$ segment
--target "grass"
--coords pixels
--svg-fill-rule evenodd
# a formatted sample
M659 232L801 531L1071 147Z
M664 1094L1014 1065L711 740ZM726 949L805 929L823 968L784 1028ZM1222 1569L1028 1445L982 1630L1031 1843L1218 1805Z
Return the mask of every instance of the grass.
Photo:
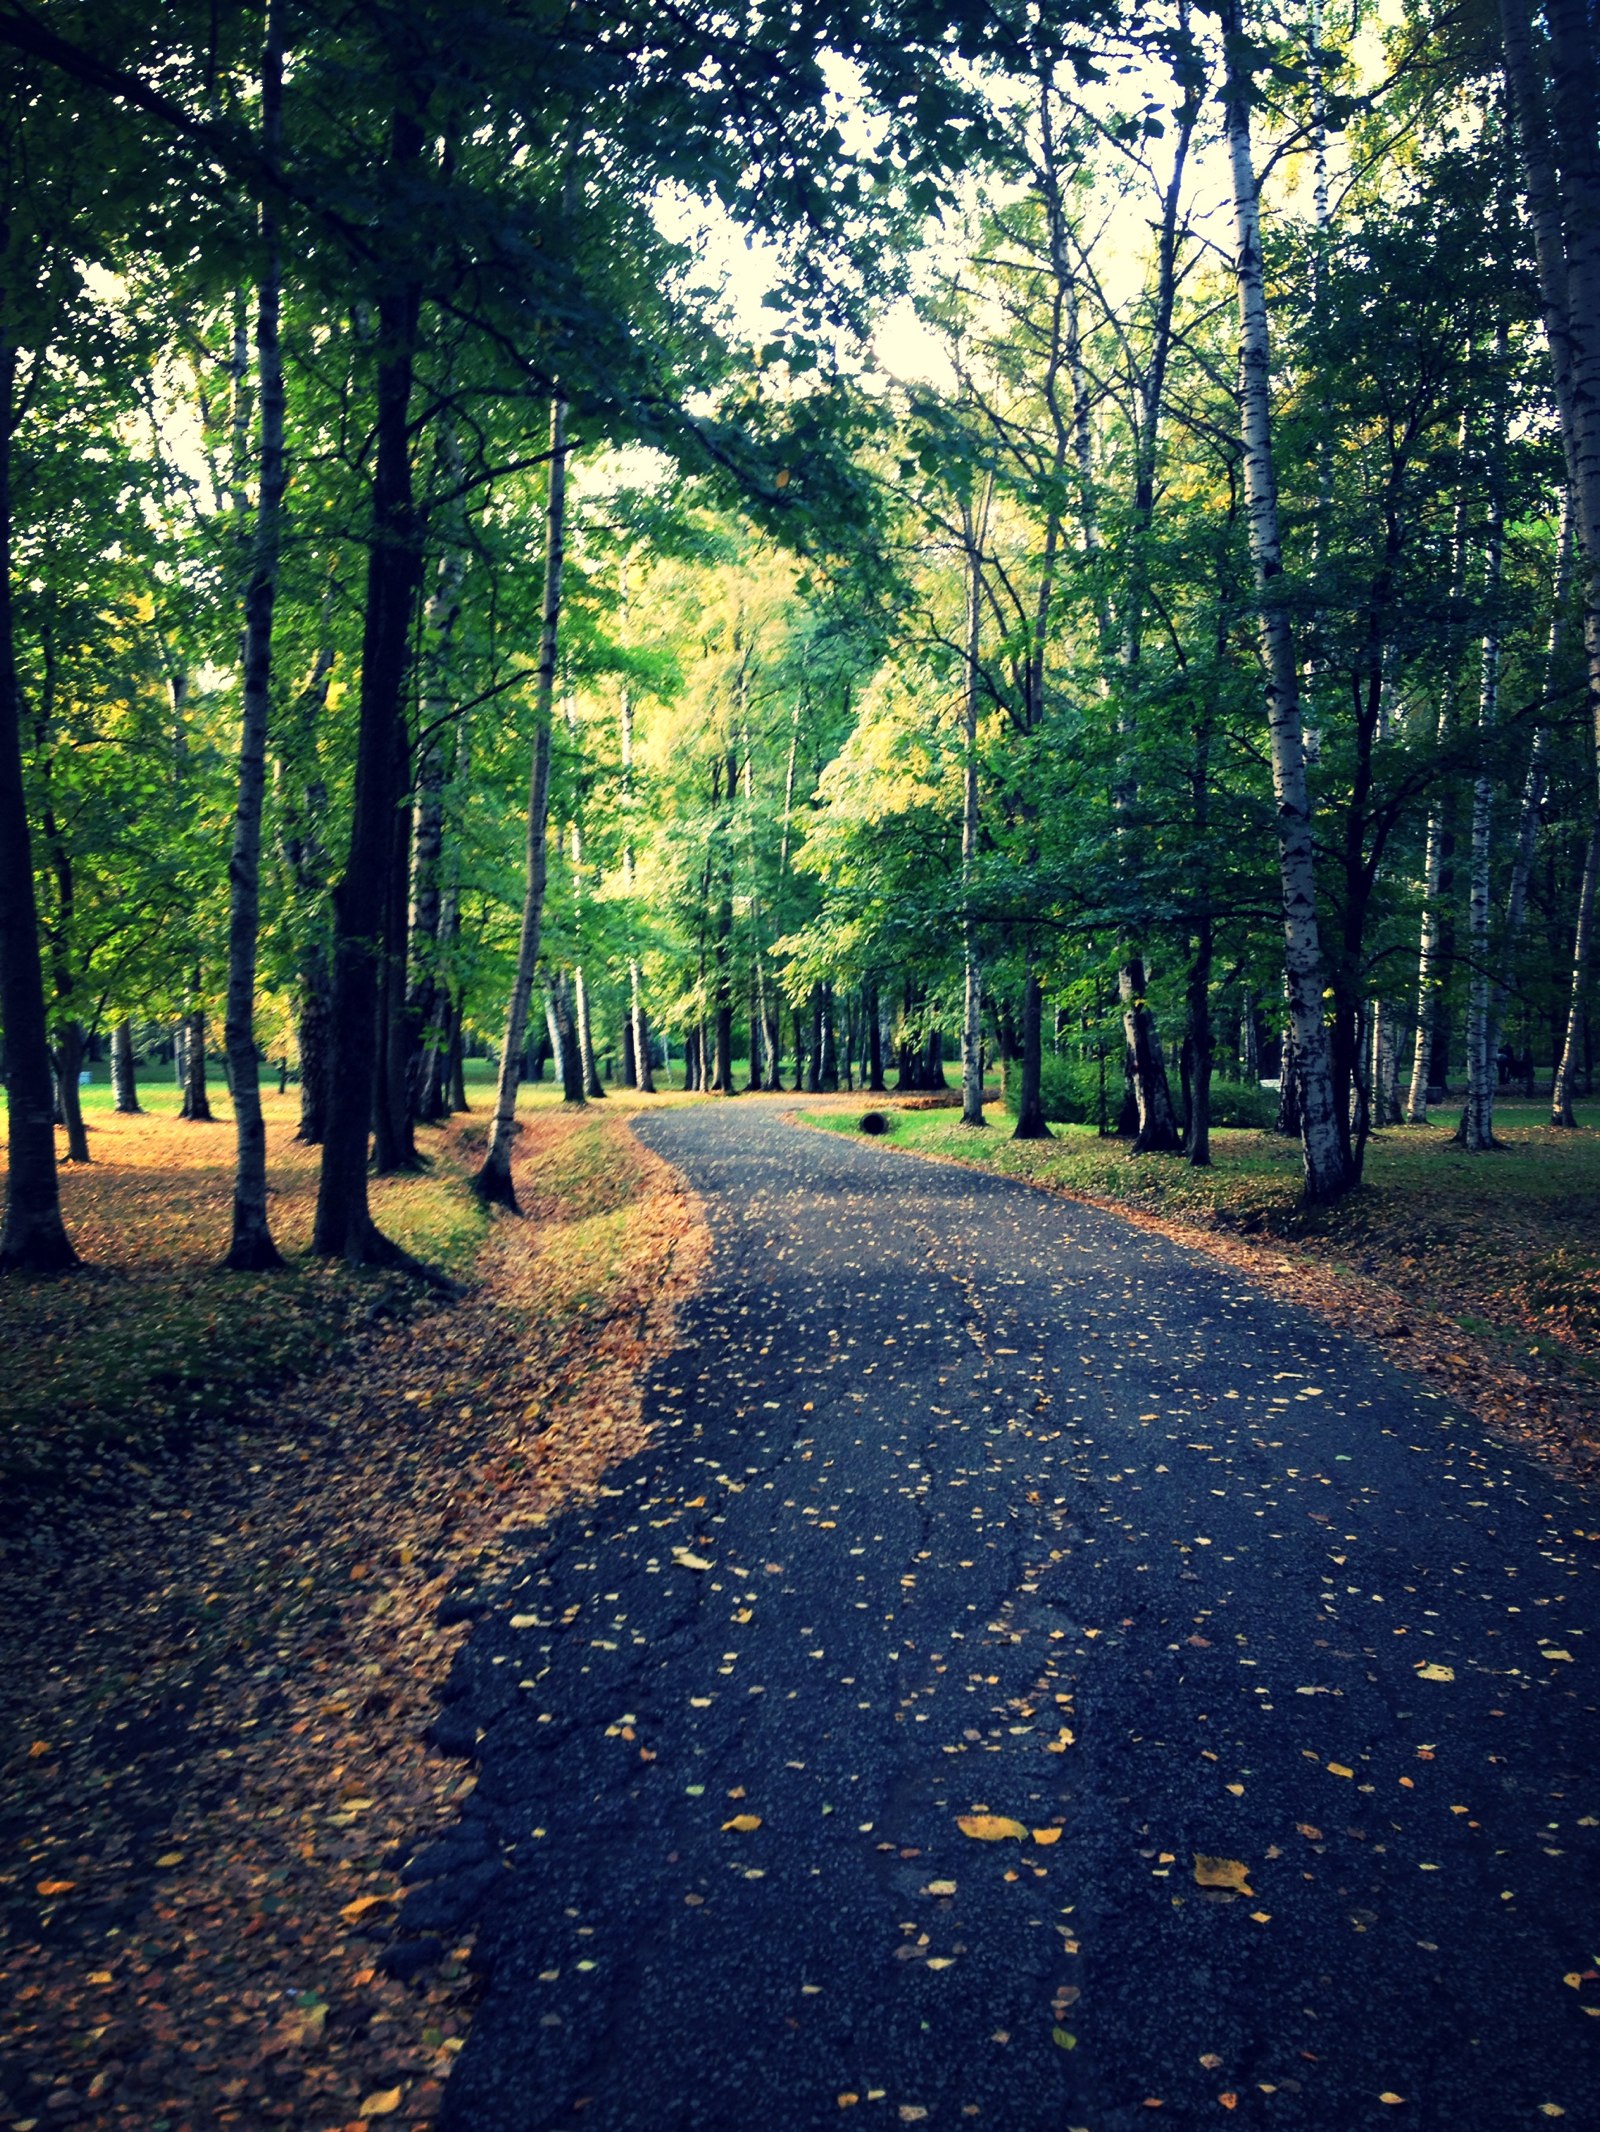
M1498 1153L1473 1156L1453 1145L1454 1109L1442 1110L1436 1123L1377 1133L1369 1145L1363 1189L1330 1209L1307 1208L1301 1201L1298 1148L1271 1133L1237 1130L1213 1132L1214 1167L1195 1171L1179 1157L1132 1156L1124 1143L1099 1139L1092 1127L1056 1126L1047 1142L1014 1142L1009 1117L992 1106L986 1133L963 1126L952 1110L901 1110L880 1098L889 1143L914 1153L960 1159L1084 1197L1228 1233L1304 1247L1337 1270L1380 1277L1409 1305L1600 1377L1600 1103L1580 1106L1580 1130L1555 1132L1540 1105L1507 1102L1497 1110ZM817 1124L855 1132L863 1099L813 1115Z
M0 1483L38 1488L89 1477L105 1452L151 1453L213 1422L263 1416L284 1386L317 1370L373 1323L427 1302L404 1276L331 1264L309 1254L321 1151L295 1142L300 1093L265 1086L271 1225L287 1267L263 1276L220 1271L229 1238L234 1138L230 1098L222 1085L212 1087L213 1123L181 1120L179 1091L166 1076L140 1079L141 1116L117 1115L102 1066L81 1094L92 1160L60 1169L64 1217L85 1270L65 1279L0 1281ZM427 1167L415 1174L371 1180L371 1204L380 1227L416 1257L456 1279L470 1277L489 1228L489 1216L469 1187L470 1167L488 1129L481 1084L493 1081L489 1061L470 1061L468 1079L474 1114L417 1135ZM622 1246L626 1176L599 1121L661 1100L618 1090L578 1132L560 1135L557 1172L538 1184L538 1213L547 1220L585 1209L574 1262L599 1299ZM562 1114L559 1087L548 1080L520 1091L519 1115Z

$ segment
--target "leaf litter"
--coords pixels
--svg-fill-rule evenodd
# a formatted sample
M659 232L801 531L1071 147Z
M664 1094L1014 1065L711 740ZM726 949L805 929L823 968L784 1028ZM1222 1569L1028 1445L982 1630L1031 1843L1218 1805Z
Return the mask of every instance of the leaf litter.
M0 2117L140 2132L159 2124L337 2132L359 2122L431 2127L468 2022L467 1943L410 1986L386 1977L378 1961L399 1890L394 1869L434 1829L452 1826L475 1779L422 1742L462 1630L437 1624L439 1600L458 1581L492 1574L506 1535L597 1492L609 1468L644 1445L638 1377L664 1348L708 1242L696 1203L614 1114L600 1122L551 1110L523 1121L517 1187L529 1220L493 1224L463 1299L370 1334L355 1353L282 1396L265 1427L212 1431L182 1455L133 1462L122 1499L46 1504L0 1563L5 1618L0 1673L19 1718L7 1776L12 1818L29 1830L20 1864L0 1878L0 1986L15 2012ZM473 1126L444 1134L437 1161L463 1177ZM212 1157L223 1179L232 1144L217 1136Z

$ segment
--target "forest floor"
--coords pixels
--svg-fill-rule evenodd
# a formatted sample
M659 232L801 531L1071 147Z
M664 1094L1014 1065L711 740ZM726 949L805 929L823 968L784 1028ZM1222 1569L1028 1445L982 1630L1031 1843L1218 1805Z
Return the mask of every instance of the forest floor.
M1331 1209L1301 1203L1298 1148L1270 1132L1214 1130L1212 1168L1195 1170L1179 1157L1137 1156L1085 1126L1056 1125L1048 1142L1014 1142L1009 1115L991 1103L984 1135L964 1126L951 1108L924 1108L927 1099L855 1096L809 1101L805 1115L814 1124L853 1134L863 1110L880 1110L889 1129L876 1144L926 1157L966 1162L1096 1204L1232 1263L1265 1286L1383 1343L1395 1361L1431 1377L1486 1422L1575 1478L1600 1479L1600 1103L1581 1105L1577 1132L1553 1130L1544 1105L1507 1101L1496 1108L1497 1153L1473 1156L1453 1144L1454 1109L1442 1110L1428 1126L1391 1129L1371 1137L1362 1190Z
M0 1406L8 1425L7 1517L0 1531L0 2000L7 2008L0 2123L168 2132L281 2123L316 2132L368 2124L430 2125L465 2026L467 1932L439 1948L427 1978L408 1985L380 1960L404 1860L432 1829L453 1824L474 1778L424 1743L467 1614L447 1596L495 1566L508 1523L523 1531L594 1495L640 1442L637 1375L670 1341L675 1305L694 1280L704 1237L693 1201L628 1132L620 1102L578 1116L530 1107L516 1165L526 1222L486 1221L465 1181L481 1117L427 1136L429 1171L374 1187L380 1222L465 1285L455 1303L295 1260L279 1275L222 1275L233 1142L223 1101L218 1125L93 1115L93 1167L63 1176L68 1223L92 1270L64 1281L7 1285L0 1297ZM294 1252L308 1236L317 1156L292 1143L294 1099L268 1098L275 1233Z

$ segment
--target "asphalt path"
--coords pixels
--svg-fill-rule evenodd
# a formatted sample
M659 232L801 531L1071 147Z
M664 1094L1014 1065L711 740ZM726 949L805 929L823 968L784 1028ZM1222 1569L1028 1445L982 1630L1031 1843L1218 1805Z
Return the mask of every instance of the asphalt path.
M1315 2128L1600 2126L1600 1726L1600 1510L1507 1450L1364 1344L1149 1232L1021 1185L805 1127L758 1102L649 1113L636 1130L703 1195L715 1243L708 1274L647 1394L656 1436L591 1514L529 1537L525 1569L459 1606L478 1611L437 1736L481 1765L460 1829L413 1860L392 1963L403 1969L475 1924L483 1999L447 2092L446 2132L751 2132L913 2124L1027 2132L1258 2122ZM987 1815L1025 1833L974 1836Z

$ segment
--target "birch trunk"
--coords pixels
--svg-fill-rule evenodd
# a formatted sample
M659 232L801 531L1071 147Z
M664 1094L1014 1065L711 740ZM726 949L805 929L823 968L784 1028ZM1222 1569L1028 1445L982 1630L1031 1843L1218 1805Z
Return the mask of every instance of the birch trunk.
M1548 783L1548 730L1542 717L1533 735L1523 793L1498 970L1491 992L1488 1045L1497 1058L1500 1034L1515 979L1515 959L1524 926L1541 810ZM1545 661L1544 703L1553 704L1560 685L1566 650L1568 605L1570 599L1575 532L1571 489L1564 491L1552 589L1552 611Z
M268 1221L265 1125L261 1107L254 1015L259 932L261 836L271 698L272 639L286 479L284 444L285 390L279 332L282 268L278 221L268 195L263 195L258 224L261 254L255 335L259 408L259 488L245 610L242 717L236 810L229 867L230 923L224 1038L235 1117L236 1159L230 1246L224 1264L234 1271L260 1271L282 1265ZM275 159L282 136L283 49L278 0L267 0L261 70L263 154Z
M1551 1124L1569 1130L1576 1126L1573 1098L1584 1038L1586 977L1590 959L1600 868L1600 807L1596 808L1587 842L1576 915L1573 950L1573 973L1566 1033L1552 1088Z
M1277 816L1289 1005L1294 1031L1306 1197L1320 1204L1340 1198L1354 1184L1348 1118L1341 1118L1335 1101L1328 1038L1322 1011L1325 971L1317 913L1314 847L1292 626L1281 596L1282 561L1270 411L1270 347L1257 188L1251 147L1248 78L1238 0L1224 0L1221 15L1227 62L1225 105L1237 235L1236 271L1241 325L1241 385L1245 486L1251 553L1262 610L1261 628L1268 673L1266 705Z
M1469 881L1469 988L1467 1026L1467 1091L1456 1141L1473 1153L1494 1149L1493 1108L1497 1077L1496 1060L1491 1044L1490 900L1494 787L1488 755L1489 742L1498 720L1501 650L1498 610L1503 568L1503 497L1502 490L1503 416L1497 411L1489 442L1490 455L1483 593L1489 620L1482 642L1478 710L1478 765L1474 784ZM1503 366L1508 348L1507 328L1502 321L1496 336L1496 361Z
M630 818L623 854L625 890L628 898L629 950L629 1010L635 1065L636 1087L643 1093L654 1093L650 1032L643 996L641 966L633 936L635 922L636 860ZM631 808L633 796L633 745L631 692L623 686L619 711L624 806Z
M984 1128L982 1049L982 973L973 903L979 827L979 790L977 744L981 670L982 586L980 572L980 546L990 498L986 495L979 523L974 525L970 508L964 505L967 559L966 657L963 714L963 791L962 854L964 991L962 1042L962 1123L967 1126Z
M193 1122L214 1122L208 1094L206 1049L207 1035L207 1017L203 1009L197 1008L185 1019L184 1066L180 1117ZM198 991L201 972L196 968L193 981Z
M1582 563L1583 613L1589 728L1595 737L1596 769L1600 773L1600 140L1596 137L1600 86L1592 24L1583 0L1546 0L1547 53L1536 38L1532 0L1501 0L1500 14L1507 86L1518 139L1558 412L1577 514ZM1567 1036L1552 1092L1553 1121L1571 1123L1571 1095L1592 937L1596 871L1600 863L1600 805L1597 799L1579 898Z
M518 1211L511 1166L519 1072L531 994L539 956L548 861L548 825L552 711L557 666L564 559L567 462L566 403L559 395L552 398L550 414L550 469L546 515L546 546L540 645L534 700L534 733L527 814L526 881L518 949L499 1064L495 1109L485 1160L474 1181L476 1190L487 1200Z
M419 1121L436 1122L443 1113L443 1089L439 1063L444 977L441 953L445 938L441 869L444 833L445 741L451 694L451 657L466 569L460 510L453 511L426 614L426 684L421 697L417 790L414 805L408 922L410 936L406 1011L407 1076L413 1113ZM452 424L442 425L440 456L446 477L459 484L463 462Z

